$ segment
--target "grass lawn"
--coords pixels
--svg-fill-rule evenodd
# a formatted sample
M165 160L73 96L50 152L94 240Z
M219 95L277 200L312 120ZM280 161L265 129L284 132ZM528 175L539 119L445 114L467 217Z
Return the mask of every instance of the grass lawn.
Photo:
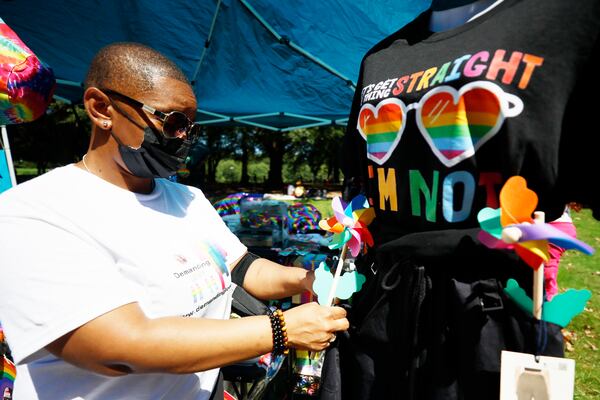
M558 284L560 289L574 288L579 289L587 289L592 292L592 296L584 312L573 319L565 330L566 336L571 339L566 343L566 357L576 360L576 368L575 399L600 399L600 393L600 300L600 222L592 218L590 210L582 210L581 212L572 214L579 238L596 249L596 253L590 257L576 251L567 251L560 262Z
M37 167L25 167L21 168L16 168L16 175L36 175L38 172Z

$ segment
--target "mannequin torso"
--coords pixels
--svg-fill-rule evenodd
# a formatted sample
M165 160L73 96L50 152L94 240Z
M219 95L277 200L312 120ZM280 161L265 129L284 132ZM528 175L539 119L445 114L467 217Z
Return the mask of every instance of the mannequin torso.
M432 11L429 23L429 29L433 32L439 32L449 30L455 28L476 18L492 9L502 2L502 0L480 0L476 1L454 0L434 0L431 7Z

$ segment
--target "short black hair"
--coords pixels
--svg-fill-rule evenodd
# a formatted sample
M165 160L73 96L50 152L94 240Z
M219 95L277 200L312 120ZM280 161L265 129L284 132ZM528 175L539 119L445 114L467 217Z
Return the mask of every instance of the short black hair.
M91 87L106 88L129 93L142 93L154 89L155 80L160 77L172 78L189 84L189 80L177 65L159 52L147 46L132 42L117 42L104 47L95 55L90 65L84 84L85 89Z

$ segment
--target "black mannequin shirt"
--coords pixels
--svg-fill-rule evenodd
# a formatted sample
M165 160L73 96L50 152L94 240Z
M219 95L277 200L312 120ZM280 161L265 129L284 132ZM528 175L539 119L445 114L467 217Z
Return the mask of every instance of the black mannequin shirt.
M595 70L599 62L600 2L591 0L578 1L577 8L562 0L505 0L486 13L458 28L436 33L428 31L430 12L425 12L414 21L375 46L364 58L346 135L348 162L346 176L361 180L377 216L371 226L377 245L411 232L478 227L477 212L485 207L497 208L499 192L505 181L513 175L522 175L539 197L538 209L546 212L546 221L560 216L566 202L577 201L594 209L596 216L600 209L598 197L593 194L599 185L597 151L600 147L600 129L595 119L600 80Z

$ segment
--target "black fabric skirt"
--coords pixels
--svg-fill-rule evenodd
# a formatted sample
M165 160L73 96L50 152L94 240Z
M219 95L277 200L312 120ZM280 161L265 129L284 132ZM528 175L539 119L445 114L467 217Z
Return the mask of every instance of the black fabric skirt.
M531 295L533 270L518 259L514 252L488 249L476 240L477 229L467 230L426 232L408 235L385 244L357 260L358 269L368 277L363 289L353 297L349 317L351 324L348 337L340 336L339 353L342 398L346 400L359 399L493 399L499 397L501 351L505 350L560 357L564 356L561 327L550 323L537 321L528 313L518 308L503 292L507 279L513 278Z

